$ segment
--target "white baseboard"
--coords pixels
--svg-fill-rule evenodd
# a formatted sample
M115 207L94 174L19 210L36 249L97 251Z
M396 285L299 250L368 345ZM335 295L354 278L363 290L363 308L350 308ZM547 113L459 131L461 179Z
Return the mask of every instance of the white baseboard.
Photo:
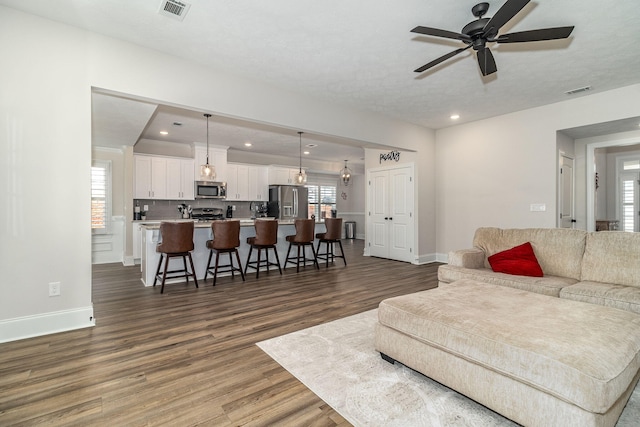
M95 326L95 319L93 316L93 307L89 306L71 310L67 310L17 318L0 321L0 343L14 341L28 338Z
M133 256L125 256L123 260L123 265L126 266L134 266L135 264L135 260Z
M448 253L437 253L436 256L436 262L447 263L448 263Z
M437 258L436 254L425 254L417 256L413 263L414 264L418 265L430 263L437 262Z

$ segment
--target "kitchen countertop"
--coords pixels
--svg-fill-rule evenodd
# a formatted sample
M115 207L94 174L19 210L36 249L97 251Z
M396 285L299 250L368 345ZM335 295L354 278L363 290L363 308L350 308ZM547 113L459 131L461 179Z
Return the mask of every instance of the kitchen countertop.
M192 219L169 219L165 220L141 220L133 221L133 223L137 223L146 229L150 230L159 229L161 222L186 222L191 221L195 223L194 226L196 228L210 228L212 221L196 221ZM231 218L228 220L239 220L241 227L253 226L255 221L254 219L248 218ZM279 225L293 225L295 220L278 220ZM316 221L316 224L323 224L323 221ZM268 218L259 218L262 219L270 219Z

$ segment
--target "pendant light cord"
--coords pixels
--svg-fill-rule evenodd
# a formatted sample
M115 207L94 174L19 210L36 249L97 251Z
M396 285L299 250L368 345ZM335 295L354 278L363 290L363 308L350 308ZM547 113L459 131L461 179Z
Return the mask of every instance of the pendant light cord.
M298 132L299 136L299 173L302 174L301 167L301 157L302 153L301 148L301 137L303 133L304 132Z
M211 114L204 114L205 118L206 116L207 124L207 130L206 134L207 146L206 160L206 164L209 165L209 119L211 116Z

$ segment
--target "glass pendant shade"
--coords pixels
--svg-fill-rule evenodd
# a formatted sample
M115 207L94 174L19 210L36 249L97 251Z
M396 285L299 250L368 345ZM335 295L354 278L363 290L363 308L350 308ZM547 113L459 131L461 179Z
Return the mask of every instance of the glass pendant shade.
M351 178L351 171L347 166L347 160L345 160L345 165L341 172L341 177L342 181L345 186L348 186L349 183Z
M207 131L206 135L207 145L206 159L206 163L200 167L200 175L203 180L214 180L216 176L215 167L209 163L209 119L211 116L211 114L203 114L206 118L207 122Z
M296 183L300 185L305 184L306 184L307 181L307 177L305 173L302 169L301 162L302 151L301 146L301 139L303 132L298 132L300 141L299 146L300 144L300 157L299 168L299 172L296 176Z

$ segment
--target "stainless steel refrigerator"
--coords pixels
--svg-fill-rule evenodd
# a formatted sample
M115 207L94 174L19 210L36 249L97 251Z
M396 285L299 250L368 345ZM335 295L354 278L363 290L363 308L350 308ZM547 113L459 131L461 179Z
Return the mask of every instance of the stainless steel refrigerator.
M300 218L304 219L308 218L308 189L302 186L284 185L270 185L269 191L268 216L277 218L283 220Z

